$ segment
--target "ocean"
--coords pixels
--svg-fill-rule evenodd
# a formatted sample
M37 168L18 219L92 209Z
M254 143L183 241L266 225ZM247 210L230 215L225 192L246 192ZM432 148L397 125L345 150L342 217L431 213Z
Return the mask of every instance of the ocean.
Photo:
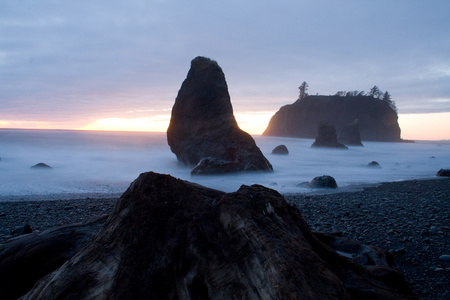
M191 168L180 165L168 146L165 133L82 131L52 130L24 130L0 129L0 201L16 201L34 199L52 200L57 199L75 199L93 197L113 197L120 196L140 173L150 171L167 174L212 188L229 192L237 190L241 185L259 184L276 190L283 194L300 193L323 193L352 191L383 182L435 178L437 171L442 168L450 168L450 141L418 141L410 143L363 142L364 147L349 147L349 150L340 150L311 148L312 139L253 136L260 149L273 166L274 173L252 173L206 176L190 176ZM329 175L335 177L339 189L327 190L307 189L302 184L319 175ZM286 145L290 153L286 156L271 154L273 148L281 144ZM45 170L34 169L30 167L42 162L53 168ZM372 168L367 166L370 161L377 161L381 168Z

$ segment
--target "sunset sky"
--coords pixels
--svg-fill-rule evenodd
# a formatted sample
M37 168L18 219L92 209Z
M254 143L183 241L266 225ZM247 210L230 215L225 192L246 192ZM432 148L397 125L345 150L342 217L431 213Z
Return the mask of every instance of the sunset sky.
M308 82L310 94L334 94L338 91L368 91L375 85L391 94L397 105L403 139L450 139L450 0L421 1L416 0L378 1L350 0L281 1L145 0L117 1L113 0L67 1L34 0L6 1L0 3L0 128L30 128L165 131L169 122L171 109L178 91L189 69L191 60L200 55L216 60L225 72L235 116L243 130L259 135L265 128L271 116L282 106L294 102L298 96L298 86L304 81Z

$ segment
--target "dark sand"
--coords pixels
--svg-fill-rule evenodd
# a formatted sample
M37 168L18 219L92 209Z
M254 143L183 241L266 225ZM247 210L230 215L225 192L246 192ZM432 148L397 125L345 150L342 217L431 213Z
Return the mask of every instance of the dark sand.
M430 180L417 180L383 184L378 187L372 187L360 192L342 193L319 195L285 195L286 200L300 209L303 216L310 225L312 230L327 232L341 232L342 236L391 251L394 255L395 263L394 267L402 271L419 299L450 299L450 263L439 258L443 255L450 255L450 177ZM75 200L0 202L0 242L4 242L15 228L29 223L35 232L56 226L79 222L85 222L109 213L113 208L116 198L104 199L88 199Z

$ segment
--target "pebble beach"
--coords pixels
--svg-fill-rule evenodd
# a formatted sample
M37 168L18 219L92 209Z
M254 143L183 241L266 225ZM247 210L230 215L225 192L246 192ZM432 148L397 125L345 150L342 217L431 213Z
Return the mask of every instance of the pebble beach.
M400 270L406 277L418 299L450 299L450 178L428 179L386 183L357 192L316 195L290 194L284 196L289 203L298 207L313 231L335 233L352 240L386 249L393 253L395 262L394 268ZM108 214L113 208L117 197L109 198L88 198L73 200L34 200L7 202L0 202L0 242L4 244L16 228L29 224L35 233L49 228L73 223L86 222Z

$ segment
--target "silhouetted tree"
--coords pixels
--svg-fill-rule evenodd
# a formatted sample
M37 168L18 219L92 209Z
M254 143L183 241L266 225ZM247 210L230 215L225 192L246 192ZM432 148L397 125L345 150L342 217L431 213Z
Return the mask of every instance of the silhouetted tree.
M381 99L384 101L388 102L391 101L391 96L388 92L387 90L383 95Z
M390 95L387 90L383 95L381 99L381 100L385 101L397 114L397 108L395 103L396 102L391 99L391 95Z
M369 96L371 96L375 98L380 98L381 94L382 96L382 91L375 85L376 86L372 87L369 93Z
M335 95L335 96L344 97L350 97L363 96L365 95L365 91L361 91L356 90L352 91L338 91Z
M360 91L354 90L356 91L351 91L347 92L346 96L349 97L349 96L352 97L358 96L359 92Z
M299 89L300 93L299 91L299 98L297 99L301 100L307 97L309 95L305 92L308 90L308 85L305 81L300 85Z

